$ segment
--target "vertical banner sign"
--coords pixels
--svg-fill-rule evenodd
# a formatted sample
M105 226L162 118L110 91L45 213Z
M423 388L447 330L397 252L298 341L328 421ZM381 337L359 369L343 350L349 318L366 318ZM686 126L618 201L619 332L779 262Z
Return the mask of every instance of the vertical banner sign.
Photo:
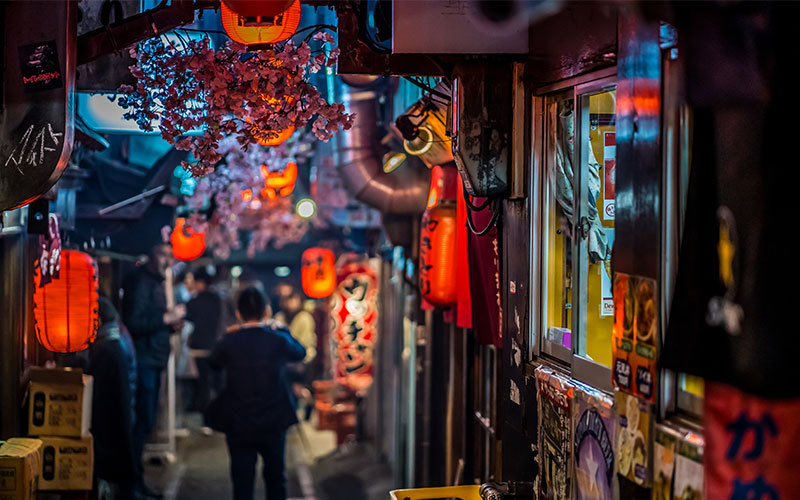
M342 257L337 274L337 287L330 300L332 328L331 342L334 359L334 376L337 382L358 391L364 390L371 385L373 374L373 350L377 335L377 310L378 278L368 260L355 254L348 254Z
M632 276L616 272L614 280L614 294L615 318L613 330L613 380L616 387L651 402L655 400L657 350L658 336L658 305L656 281L648 278Z
M616 132L605 132L603 139L604 162L603 203L603 219L609 221L615 219L615 179L616 157Z
M568 500L572 498L570 489L572 473L571 460L572 441L571 436L571 422L572 402L574 394L574 385L566 378L545 367L540 366L536 370L537 391L539 395L539 450L541 478L540 485L540 497L555 500Z
M617 413L618 411L616 434L617 446L616 453L618 466L617 471L619 475L641 486L649 486L651 482L651 476L649 468L649 458L651 453L650 436L652 421L652 405L622 391L616 391Z
M577 500L613 500L613 478L615 470L614 441L615 429L614 400L603 392L581 385L576 388L573 406L574 436L574 460Z
M800 459L800 398L769 400L746 394L730 386L707 381L704 401L705 429L707 442L705 474L707 500L791 500L800 498L800 482L797 470Z

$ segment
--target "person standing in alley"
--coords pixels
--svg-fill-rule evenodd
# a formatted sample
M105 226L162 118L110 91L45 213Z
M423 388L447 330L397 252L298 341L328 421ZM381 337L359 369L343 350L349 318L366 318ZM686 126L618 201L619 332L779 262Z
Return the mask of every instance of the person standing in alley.
M316 322L311 312L304 308L303 297L296 288L292 288L280 298L280 311L276 316L277 320L287 325L292 336L302 344L306 350L306 355L302 362L291 364L288 368L289 379L295 395L300 398L304 407L305 420L309 420L314 404L310 390L311 383L314 378L313 367L313 362L316 357L317 345Z
M196 295L186 305L186 319L192 323L194 328L189 339L190 353L196 364L198 377L195 381L191 408L195 411L204 412L209 402L212 388L212 373L208 363L211 352L222 332L224 316L224 306L222 298L210 288L214 279L205 267L201 267L193 272Z
M98 483L105 482L114 492L114 498L125 500L132 500L135 472L134 455L132 437L132 386L129 374L130 366L134 361L128 357L127 348L122 338L118 314L110 300L104 296L98 300L100 323L96 339L89 348L89 357L87 373L94 377L92 407L91 431L93 436L95 464L95 473Z
M297 422L295 404L286 373L286 363L301 361L306 355L305 349L287 330L268 320L267 300L263 292L255 287L248 287L240 293L237 300L237 314L240 324L222 337L213 350L210 360L211 367L226 370L226 387L208 409L207 416L213 413L214 428L225 432L230 456L230 468L234 500L253 500L255 470L258 454L262 457L267 500L283 500L287 497L284 459L287 429Z
M169 245L160 244L153 247L146 264L137 268L127 276L123 284L123 321L133 337L137 356L137 388L133 439L136 470L136 490L139 497L161 498L161 495L149 489L144 482L144 472L142 460L144 447L147 440L154 427L158 410L162 373L167 364L170 353L170 336L185 315L185 306L179 305L169 311L167 307L166 294L164 279L171 258Z

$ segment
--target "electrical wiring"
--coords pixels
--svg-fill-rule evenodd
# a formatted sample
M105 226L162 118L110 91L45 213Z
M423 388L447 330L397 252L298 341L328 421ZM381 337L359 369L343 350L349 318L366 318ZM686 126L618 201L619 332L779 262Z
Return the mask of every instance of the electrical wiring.
M478 236L486 235L492 228L496 227L499 219L501 206L501 198L486 198L482 204L478 205L474 205L470 199L469 195L464 188L464 198L466 203L467 211L466 218L468 227L472 233ZM472 213L486 209L491 202L492 217L491 218L485 227L480 230L476 229L475 225L472 219Z

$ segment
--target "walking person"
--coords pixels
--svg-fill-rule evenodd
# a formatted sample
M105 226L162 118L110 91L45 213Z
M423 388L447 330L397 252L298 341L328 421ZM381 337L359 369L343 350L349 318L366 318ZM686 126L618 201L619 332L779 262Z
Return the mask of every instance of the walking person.
M223 299L211 289L213 278L204 266L193 272L195 295L186 305L186 319L192 323L194 328L189 338L189 353L194 359L197 369L197 376L194 386L191 409L195 411L204 412L210 400L212 387L212 373L208 361L213 348L223 331L224 307Z
M145 444L155 425L158 411L162 374L167 364L171 349L170 336L185 315L185 306L179 305L168 311L164 279L171 258L169 246L164 244L154 246L145 265L137 268L127 276L123 284L123 321L133 337L137 356L137 385L133 442L136 471L136 488L138 497L161 498L162 495L149 489L144 482L143 453Z
M255 470L258 454L262 457L267 500L286 500L285 454L286 430L297 421L295 404L286 373L286 363L302 360L306 354L305 349L288 331L267 320L269 316L266 296L258 288L250 287L242 291L237 300L237 314L240 324L222 337L214 349L210 360L211 366L226 371L226 387L208 410L214 413L215 427L225 432L230 456L230 468L234 500L253 500Z
M95 464L95 476L99 484L105 482L114 493L113 498L121 500L132 500L134 487L135 470L132 434L132 392L136 390L129 375L129 371L134 360L129 358L128 348L122 337L116 309L108 298L101 296L98 302L100 323L96 339L89 348L89 360L87 373L94 376L92 406L91 431L93 436Z

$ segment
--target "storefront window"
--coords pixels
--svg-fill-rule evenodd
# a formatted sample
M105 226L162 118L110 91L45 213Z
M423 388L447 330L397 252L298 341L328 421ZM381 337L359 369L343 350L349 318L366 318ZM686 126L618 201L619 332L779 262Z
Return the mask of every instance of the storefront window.
M611 264L614 235L614 173L616 162L616 98L615 79L612 75L544 96L544 175L541 193L543 198L541 276L542 284L541 353L572 365L572 376L602 388L610 388L610 376L613 316Z

